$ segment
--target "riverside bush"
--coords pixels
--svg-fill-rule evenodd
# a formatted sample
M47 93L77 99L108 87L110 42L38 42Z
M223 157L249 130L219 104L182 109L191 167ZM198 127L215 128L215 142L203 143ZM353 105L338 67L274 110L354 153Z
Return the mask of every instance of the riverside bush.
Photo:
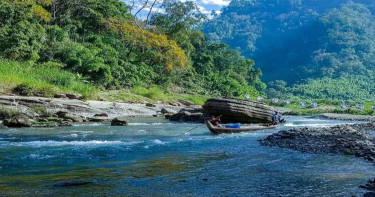
M148 89L143 87L137 86L138 87L134 87L132 91L133 91L133 93L149 98L155 100L161 100L163 101L168 100L168 95L165 94L164 91L157 87L152 87Z
M0 107L0 120L2 120L8 118L9 118L15 115L19 115L20 113L19 111L3 107Z
M47 109L45 106L32 106L31 109L33 111L41 116L47 117L51 117L53 115L50 111L49 113Z
M53 85L47 84L41 84L35 85L27 83L23 83L18 85L13 89L13 93L24 96L33 96L52 97L57 91L57 89L52 86Z

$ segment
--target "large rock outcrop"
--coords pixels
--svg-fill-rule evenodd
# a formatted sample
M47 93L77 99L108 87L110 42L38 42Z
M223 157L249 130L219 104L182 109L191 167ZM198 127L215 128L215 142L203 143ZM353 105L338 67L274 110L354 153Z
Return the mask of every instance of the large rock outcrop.
M230 122L251 123L267 123L272 122L272 116L275 110L273 108L262 103L247 100L235 99L219 99L213 98L207 100L203 107L209 114L217 116L222 115L221 120L224 122Z
M205 122L203 121L209 118L209 114L201 107L195 106L197 107L189 107L181 109L178 113L169 113L165 114L165 117L170 120L173 121L181 121L188 122L186 121L201 122Z

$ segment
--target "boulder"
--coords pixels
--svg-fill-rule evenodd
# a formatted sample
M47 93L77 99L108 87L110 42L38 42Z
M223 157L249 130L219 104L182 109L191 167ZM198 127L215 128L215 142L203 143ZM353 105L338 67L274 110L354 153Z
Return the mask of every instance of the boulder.
M149 107L156 107L156 105L151 103L146 103L146 106Z
M81 94L77 94L67 93L66 96L67 97L70 99L74 99L81 100L83 99L83 96Z
M186 106L190 106L194 105L194 102L180 99L178 101L182 104Z
M70 114L68 114L62 118L66 119L65 120L69 119L73 121L74 122L83 122L83 118L79 116Z
M177 113L175 114L166 113L165 116L168 119L172 121L187 121L202 122L207 119L209 118L209 114L201 107L190 107L182 109Z
M46 122L50 121L46 118L39 117L38 119L37 117L37 121L40 122Z
M179 120L186 121L198 121L202 122L204 119L204 114L200 112L196 113L190 113L189 115L181 117L181 119Z
M178 113L174 110L166 108L162 108L161 111L162 114L175 114Z
M71 120L64 120L60 121L60 122L58 126L62 127L66 127L73 126L73 121Z
M272 116L275 110L275 109L262 103L239 99L221 99L211 98L206 101L203 107L209 114L217 116L222 115L221 119L224 123L227 122L253 123L272 123Z
M108 117L108 114L106 113L102 113L98 114L95 114L94 117Z
M111 126L126 126L128 125L128 121L126 119L122 118L116 118L111 121Z
M65 95L67 94L57 93L55 95L54 93L54 98L69 98Z
M193 107L187 107L180 110L180 112L184 112L185 111L191 113L199 113L199 112L203 113L207 113L207 111L201 107L200 106L197 106Z
M95 116L93 117L88 119L89 122L104 122L109 121L108 117L99 116Z
M3 123L5 126L10 127L31 127L32 125L32 123L30 119L27 115L23 114L19 114L21 115L16 115L11 118L7 119L4 120Z
M71 114L70 114L67 112L60 111L55 114L58 115L58 117L63 119L66 120L72 120L74 122L83 122L83 118L79 116Z

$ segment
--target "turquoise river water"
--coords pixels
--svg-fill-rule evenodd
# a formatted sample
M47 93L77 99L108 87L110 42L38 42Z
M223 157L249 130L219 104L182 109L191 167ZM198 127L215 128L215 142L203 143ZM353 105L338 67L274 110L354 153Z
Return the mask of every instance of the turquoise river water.
M276 129L234 134L212 135L204 125L188 133L185 131L200 125L196 123L172 123L160 118L133 119L128 127L112 127L105 124L77 125L73 127L40 129L41 128L7 129L0 130L0 196L343 196L360 195L366 192L357 187L375 176L375 167L362 159L343 155L322 155L306 154L287 149L260 146L257 141L277 131L294 127L320 127L353 122L315 119L304 117L286 117L288 123ZM64 183L69 183L78 181L92 183L78 186L57 187Z

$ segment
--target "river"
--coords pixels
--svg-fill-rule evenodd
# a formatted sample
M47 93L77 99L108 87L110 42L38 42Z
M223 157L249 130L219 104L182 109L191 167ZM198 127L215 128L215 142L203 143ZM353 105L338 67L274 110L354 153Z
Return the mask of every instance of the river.
M279 130L295 127L319 127L355 122L317 119L299 116L286 117L288 123L276 129L234 134L212 135L204 125L188 133L185 131L200 125L195 123L172 123L160 118L151 118L133 119L128 127L114 127L104 124L76 125L72 127L42 129L38 128L8 129L0 130L0 196L343 196L360 195L366 192L357 187L375 176L375 167L359 158L343 155L322 155L306 154L291 150L274 147L261 147L257 141ZM60 187L65 183L71 183L75 181L91 183L78 186Z

